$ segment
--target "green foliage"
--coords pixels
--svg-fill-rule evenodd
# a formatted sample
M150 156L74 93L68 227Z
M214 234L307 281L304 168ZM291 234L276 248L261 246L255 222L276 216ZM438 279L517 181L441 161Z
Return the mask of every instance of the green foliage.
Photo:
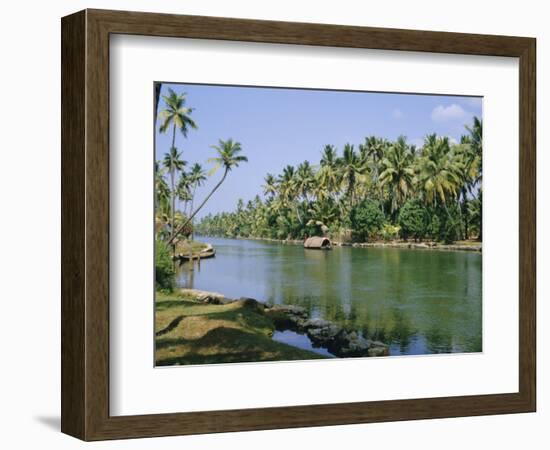
M171 255L171 251L168 245L163 241L158 239L156 240L155 259L155 280L156 290L168 292L172 292L174 285L174 278L175 274Z
M358 205L352 209L350 217L352 226L354 231L354 239L361 241L366 241L370 238L374 237L382 228L384 221L384 216L378 202L370 199L365 199Z
M388 241L392 241L398 238L401 228L400 226L394 225L388 222L386 222L385 224L384 222L381 232L381 236L383 240Z
M453 242L460 237L460 216L457 206L446 208L441 207L435 208L430 211L431 216L431 220L427 228L428 236L435 240L448 244Z
M403 206L400 211L398 220L401 235L405 240L411 237L416 240L424 238L428 229L428 214L426 209L419 200L408 200ZM437 232L439 232L439 223L437 226Z
M325 145L317 163L304 161L296 166L287 165L279 174L266 174L262 199L258 196L246 204L242 201L235 211L205 216L196 227L196 233L229 237L249 237L283 239L301 239L306 235L326 235L339 242L349 242L350 236L355 241L379 238L390 240L398 238L431 239L448 243L461 239L478 236L481 241L482 220L482 122L475 117L473 125L461 138L459 143L454 143L447 136L427 135L422 146L410 145L402 135L395 142L371 136L357 147L346 143L340 153L334 145ZM224 165L219 158L216 163Z

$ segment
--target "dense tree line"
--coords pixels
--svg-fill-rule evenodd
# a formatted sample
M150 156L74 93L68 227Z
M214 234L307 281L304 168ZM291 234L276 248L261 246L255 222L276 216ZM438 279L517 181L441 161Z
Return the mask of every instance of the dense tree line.
M418 148L408 143L404 136L393 141L371 136L358 146L346 144L341 153L332 145L326 145L316 166L305 160L296 167L289 165L279 175L267 174L263 188L263 198L258 195L246 204L240 199L234 211L205 216L194 228L201 234L230 237L250 237L284 239L300 239L313 235L328 235L337 240L411 239L418 240L428 239L449 243L457 240L473 238L482 239L482 121L475 117L472 126L468 126L459 143L452 143L449 138L432 134L425 137L423 145Z

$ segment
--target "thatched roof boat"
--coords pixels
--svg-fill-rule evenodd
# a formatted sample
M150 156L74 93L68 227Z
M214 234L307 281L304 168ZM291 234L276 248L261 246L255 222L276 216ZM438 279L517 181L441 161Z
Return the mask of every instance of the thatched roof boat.
M332 246L329 238L325 237L321 237L313 236L315 237L310 237L305 240L304 244L304 248L307 249L311 249L330 250Z

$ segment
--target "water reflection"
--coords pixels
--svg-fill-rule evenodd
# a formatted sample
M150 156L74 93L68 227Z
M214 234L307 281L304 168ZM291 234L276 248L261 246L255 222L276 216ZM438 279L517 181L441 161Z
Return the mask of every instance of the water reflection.
M186 263L180 272L178 282L181 286L219 292L233 298L246 296L270 303L294 304L306 308L313 317L322 317L362 332L364 336L390 343L392 354L414 354L482 351L481 320L482 313L481 290L481 255L477 253L389 249L335 248L331 251L304 250L301 246L277 244L259 241L201 238L216 248L216 258L202 261L200 269L196 264L191 271Z

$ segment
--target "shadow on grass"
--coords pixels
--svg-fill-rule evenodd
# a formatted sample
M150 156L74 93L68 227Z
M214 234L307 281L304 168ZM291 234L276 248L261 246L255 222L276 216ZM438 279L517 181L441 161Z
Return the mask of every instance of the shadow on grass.
M322 359L324 356L274 341L269 337L260 333L255 333L233 328L219 327L209 331L200 338L191 340L183 338L165 338L157 339L156 344L157 357L156 362L158 366L241 362L272 361L308 359Z

